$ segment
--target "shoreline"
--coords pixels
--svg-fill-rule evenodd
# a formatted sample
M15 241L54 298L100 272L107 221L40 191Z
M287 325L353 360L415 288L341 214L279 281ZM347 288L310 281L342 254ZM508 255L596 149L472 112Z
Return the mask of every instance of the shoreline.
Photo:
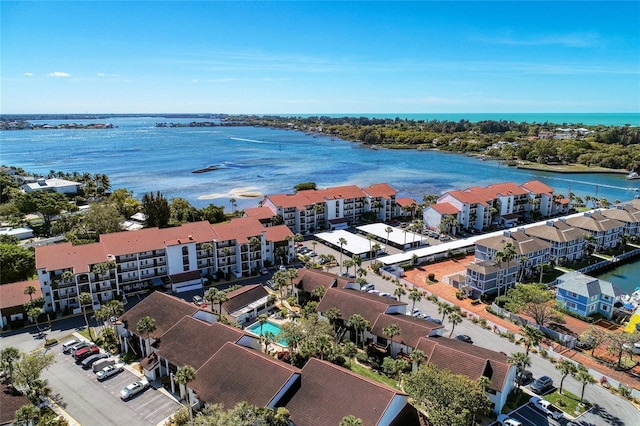
M613 169L609 169L601 167L590 167L578 164L562 165L555 166L553 165L547 165L535 163L531 163L529 164L517 164L515 167L519 169L527 170L531 170L563 174L614 174L625 175L629 174L629 170Z

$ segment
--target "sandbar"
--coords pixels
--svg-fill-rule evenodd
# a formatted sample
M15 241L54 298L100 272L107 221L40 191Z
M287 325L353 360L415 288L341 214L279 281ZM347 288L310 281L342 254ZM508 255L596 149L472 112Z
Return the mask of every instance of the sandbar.
M222 198L257 198L265 196L261 192L255 191L256 187L240 187L238 188L234 188L226 193L214 193L210 194L202 195L197 198L200 200L206 200Z

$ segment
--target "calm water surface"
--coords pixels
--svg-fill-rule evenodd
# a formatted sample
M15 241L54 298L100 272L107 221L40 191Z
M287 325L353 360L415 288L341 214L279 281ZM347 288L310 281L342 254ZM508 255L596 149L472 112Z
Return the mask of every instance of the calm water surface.
M511 181L520 184L533 179L538 179L555 188L557 193L605 197L610 201L632 199L640 187L640 181L626 181L623 175L607 174L558 174L521 170L504 166L495 161L482 161L462 155L430 151L400 150L373 150L361 147L357 144L321 136L315 137L292 131L247 127L188 128L156 128L155 123L161 118L116 118L103 121L113 123L118 128L102 130L42 130L1 132L0 163L21 167L30 172L46 174L50 171L105 173L110 176L113 188L126 187L138 197L149 191L161 191L167 198L183 197L199 208L212 203L230 208L229 198L235 198L239 208L256 207L260 198L244 198L243 194L253 195L292 192L294 184L311 180L322 187L350 184L365 186L380 182L387 182L399 191L399 196L410 196L420 201L423 195L478 185L483 186L498 182ZM191 171L211 165L221 166L218 170L200 174ZM640 265L629 277L632 282L640 272ZM639 284L631 283L630 289Z

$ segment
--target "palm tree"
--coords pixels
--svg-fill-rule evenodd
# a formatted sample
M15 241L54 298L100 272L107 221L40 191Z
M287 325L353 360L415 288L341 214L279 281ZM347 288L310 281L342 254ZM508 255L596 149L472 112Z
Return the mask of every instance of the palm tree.
M522 373L526 368L531 366L531 361L529 356L523 352L513 352L508 358L508 363L516 366L518 376ZM517 380L515 384L519 387L521 382Z
M452 335L456 325L461 323L462 321L462 317L459 313L455 312L454 312L449 315L449 322L452 326L449 337L450 339Z
M525 267L524 267L529 260L526 256L521 256L519 260L520 273L519 276L519 282L522 282L524 275Z
M446 316L453 312L454 309L453 306L446 302L442 301L441 302L437 302L438 308L438 314L442 314L443 315L442 320L443 322L445 320Z
M232 212L235 213L236 205L236 199L231 197L229 201L232 207Z
M342 237L340 238L339 238L338 242L340 246L340 263L339 261L340 269L340 275L342 272L342 263L343 249L343 245L347 244L347 240L343 237Z
M318 230L318 226L317 223L318 223L317 219L318 213L320 213L324 212L324 208L323 205L317 204L315 204L312 210L314 213L314 229Z
M495 255L495 260L500 263L505 262L507 263L506 274L505 273L506 279L506 286L508 287L509 276L510 270L510 263L515 257L517 253L512 243L507 243L502 250L498 251ZM500 296L500 292L501 284L502 283L498 282L498 287L497 298L501 297Z
M352 342L350 341L345 341L343 345L343 353L349 360L349 365L350 367L352 363L352 359L358 352L357 346Z
M34 286L30 285L24 289L24 293L25 295L29 295L30 299L31 302L32 300L33 295L36 291L36 289Z
M188 407L190 418L190 424L193 425L193 416L192 412L190 398L190 394L187 385L195 379L196 369L189 365L185 365L181 368L180 368L174 376L175 381L182 386L184 386Z
M352 415L350 415L343 417L340 421L339 426L361 426L362 424L362 420Z
M298 278L298 273L297 269L291 268L290 268L286 270L286 275L289 281L289 284L291 288L291 294L293 294L293 281L297 276Z
M39 423L37 421L41 416L39 408L32 404L28 403L18 408L14 413L13 424L18 425L34 425ZM350 426L352 424L346 423Z
M366 238L369 242L370 248L369 255L369 259L373 258L372 257L372 243L375 237L373 234L369 233L367 233L366 236Z
M8 382L9 384L13 382L13 367L15 362L19 360L23 356L19 349L11 346L3 347L0 353L0 365L4 371L8 372Z
M416 369L419 367L420 363L426 359L426 356L424 352L418 349L411 352L410 357L410 358Z
M316 240L313 240L311 243L311 244L313 248L313 253L316 254L316 247L318 243Z
M348 276L350 267L355 266L355 264L353 260L351 259L345 259L342 264L346 269L346 273Z
M416 302L418 302L422 300L422 294L419 289L418 289L414 287L409 291L408 298L413 302L412 307L412 311L415 310L415 306Z
M393 338L393 337L397 336L401 334L401 330L399 326L397 324L393 323L388 326L383 328L382 332L383 332L384 337L385 336L389 339L390 345Z
M86 311L86 306L93 304L93 299L90 293L83 292L79 294L77 299L82 309L85 322L89 335L89 336L92 341L94 340L92 334L91 329L89 325L87 316Z
M387 235L386 242L386 246L388 246L389 237L390 233L394 232L393 231L393 228L389 226L388 225L385 229L385 231Z
M347 323L347 327L355 329L356 347L358 344L358 335L368 328L371 324L365 318L358 314L353 314L349 319Z
M317 300L320 300L326 293L326 288L320 285L318 285L313 289L312 294Z
M330 324L332 324L334 328L335 329L339 319L340 319L341 315L341 313L339 309L335 307L332 307L326 311L325 315L327 318Z
M536 328L528 324L524 324L520 329L524 339L526 351L526 355L528 355L530 350L531 346L535 346L539 344L543 337L542 333Z
M589 254L593 254L596 250L598 241L596 237L592 234L591 233L587 233L584 237L587 246L586 250Z
M136 331L141 334L145 335L146 345L146 355L150 355L150 336L156 329L156 323L155 319L149 316L143 316L138 322L136 326Z
M38 320L39 317L43 312L42 308L37 307L33 307L27 312L27 316L32 319L35 323L36 327L39 331L41 331L39 327Z
M261 341L263 337L263 326L267 321L268 323L268 317L266 314L262 314L257 317L257 322L259 323L260 327L260 332L259 334ZM265 353L266 351L266 347L267 345L265 343Z
M372 248L374 252L374 261L377 261L377 257L378 253L381 249L382 248L380 244L376 242L376 243L373 244Z
M209 303L213 305L215 298L215 296L220 290L214 287L210 287L205 293L203 297L204 302L205 302Z
M559 393L562 394L563 384L564 380L569 374L574 375L577 371L576 365L572 362L566 359L562 359L555 364L555 368L561 372L562 376L559 389Z
M398 301L401 301L401 297L407 294L406 290L401 286L397 286L395 290L394 291L393 295L398 297Z
M592 384L596 382L594 378L584 366L579 363L574 373L572 373L573 376L578 382L582 383L582 387L580 401L582 404L584 395L585 388L588 384Z
M214 302L218 303L219 307L218 313L221 318L222 316L222 304L228 300L227 292L225 291L219 291L213 295L213 302Z

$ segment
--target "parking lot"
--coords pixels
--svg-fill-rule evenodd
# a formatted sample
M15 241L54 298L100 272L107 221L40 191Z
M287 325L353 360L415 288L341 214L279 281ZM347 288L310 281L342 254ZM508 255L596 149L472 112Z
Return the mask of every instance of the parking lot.
M560 425L567 425L571 423L567 418L563 418L558 421L555 420L542 413L532 406L532 405L528 403L523 405L516 410L509 414L509 417L519 421L524 426L546 426L551 425L555 426ZM500 425L497 421L494 425Z
M150 388L125 402L120 399L119 392L128 385L141 379L127 369L101 382L98 381L92 369L83 370L81 366L76 364L72 356L62 353L62 346L58 345L52 350L56 357L56 363L43 373L43 377L47 379L53 391L54 397L64 409L82 425L98 424L103 425L156 425L182 406L173 399L156 389Z

